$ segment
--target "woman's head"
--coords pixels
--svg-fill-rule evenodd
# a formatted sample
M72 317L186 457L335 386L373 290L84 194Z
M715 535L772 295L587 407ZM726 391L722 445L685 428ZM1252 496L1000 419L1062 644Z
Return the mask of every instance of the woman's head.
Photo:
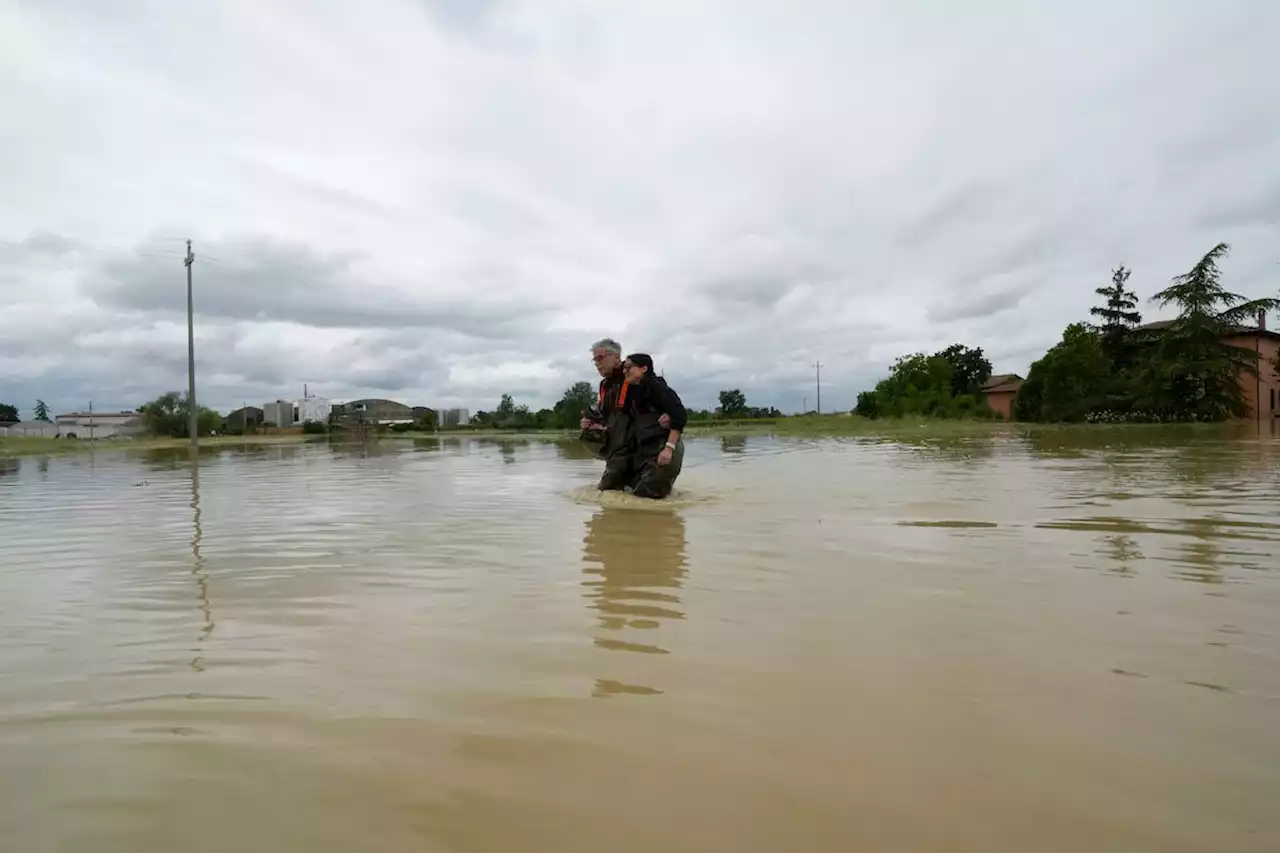
M627 356L623 363L624 379L629 384L635 384L642 381L653 373L654 368L652 359L648 354L640 353L635 353Z

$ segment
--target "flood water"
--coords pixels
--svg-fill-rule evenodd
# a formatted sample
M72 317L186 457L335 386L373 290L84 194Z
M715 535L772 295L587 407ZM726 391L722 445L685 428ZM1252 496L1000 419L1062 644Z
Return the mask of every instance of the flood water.
M590 489L599 465L571 443L470 440L209 449L194 468L184 453L114 453L0 461L0 831L5 852L446 851L1037 851L1277 851L1280 839L1280 440L1222 439L1206 432L1081 431L949 440L809 440L754 436L693 438L672 505L600 499Z

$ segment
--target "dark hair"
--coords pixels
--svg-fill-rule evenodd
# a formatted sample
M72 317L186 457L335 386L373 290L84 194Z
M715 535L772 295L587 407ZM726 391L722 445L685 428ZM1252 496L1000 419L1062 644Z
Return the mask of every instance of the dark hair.
M626 356L626 360L636 366L645 367L650 375L654 375L655 371L653 360L648 354L642 353L636 353Z

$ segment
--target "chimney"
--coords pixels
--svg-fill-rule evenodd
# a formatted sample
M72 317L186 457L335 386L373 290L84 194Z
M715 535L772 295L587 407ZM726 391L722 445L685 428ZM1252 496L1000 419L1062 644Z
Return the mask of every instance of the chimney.
M1266 310L1259 310L1258 315L1258 331L1266 331Z

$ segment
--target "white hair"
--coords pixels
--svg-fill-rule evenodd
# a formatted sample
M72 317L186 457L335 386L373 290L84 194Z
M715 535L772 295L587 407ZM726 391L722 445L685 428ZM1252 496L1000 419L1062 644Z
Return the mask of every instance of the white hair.
M615 340L611 338L603 338L592 344L591 350L601 349L618 354L621 354L622 349L619 343Z

